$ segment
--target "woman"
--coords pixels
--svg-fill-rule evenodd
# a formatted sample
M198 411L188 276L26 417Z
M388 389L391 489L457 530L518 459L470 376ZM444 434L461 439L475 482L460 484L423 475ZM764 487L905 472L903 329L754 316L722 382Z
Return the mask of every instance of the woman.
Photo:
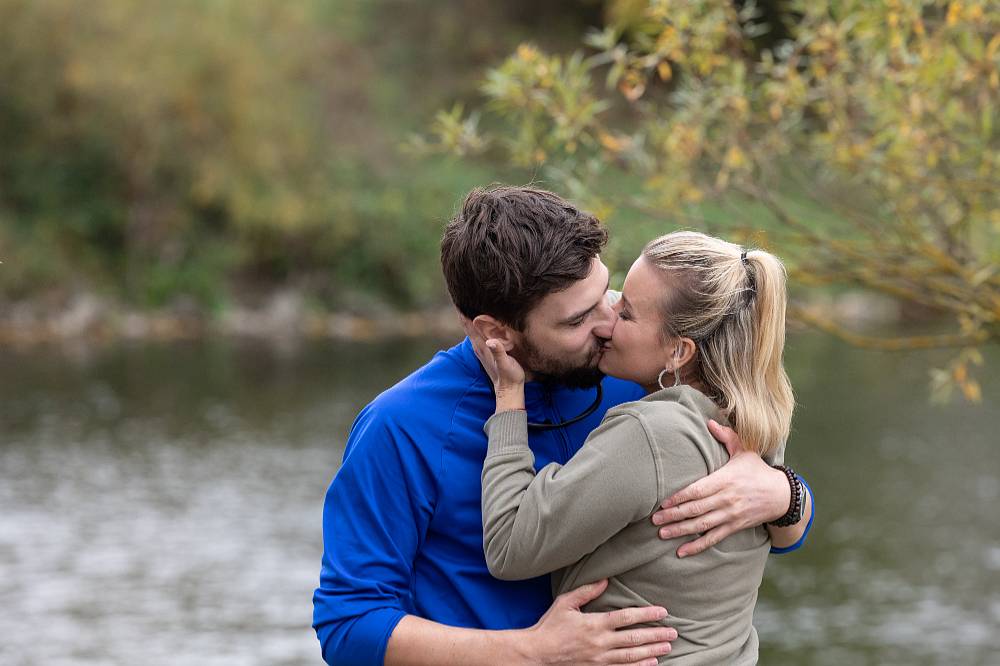
M729 455L707 430L708 419L730 423L747 447L773 462L781 460L793 409L792 389L782 365L785 307L784 269L776 257L761 251L742 252L736 245L695 232L676 232L651 241L629 271L620 300L615 305L619 318L599 366L605 373L644 385L648 397L610 410L582 448L564 467L554 463L535 473L528 443L523 391L524 372L494 339L486 342L490 352L483 362L495 385L498 410L485 426L490 441L482 477L484 547L491 572L502 579L523 579L551 572L555 595L589 582L609 578L608 588L586 611L605 611L632 606L663 605L671 612L662 623L677 629L670 664L755 664L758 644L751 619L770 543L764 526L735 533L701 555L681 559L673 555L680 542L660 540L649 518L663 499L725 464ZM795 495L804 491L796 482L789 514L799 513Z

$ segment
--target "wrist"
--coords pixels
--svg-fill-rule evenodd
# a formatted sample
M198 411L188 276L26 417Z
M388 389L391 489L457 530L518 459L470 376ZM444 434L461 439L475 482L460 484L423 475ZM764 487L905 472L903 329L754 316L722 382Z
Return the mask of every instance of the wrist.
M521 410L525 409L524 389L523 384L514 386L498 387L495 389L496 397L496 412L514 410Z
M782 488L780 494L782 502L779 506L783 507L782 513L766 523L778 527L789 527L798 523L802 519L805 499L804 490L793 470L783 465L776 465L772 467L781 477Z
M515 666L537 666L543 663L535 649L535 635L531 628L526 629L508 630L499 633L505 643L502 652L506 657L503 663Z

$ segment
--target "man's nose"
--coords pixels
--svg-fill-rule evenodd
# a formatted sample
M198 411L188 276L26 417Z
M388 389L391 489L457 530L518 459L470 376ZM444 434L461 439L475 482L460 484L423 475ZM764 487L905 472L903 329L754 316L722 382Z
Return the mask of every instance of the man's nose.
M611 339L615 325L618 321L618 316L615 310L608 304L603 305L599 314L601 318L595 325L592 333L597 337L605 339Z

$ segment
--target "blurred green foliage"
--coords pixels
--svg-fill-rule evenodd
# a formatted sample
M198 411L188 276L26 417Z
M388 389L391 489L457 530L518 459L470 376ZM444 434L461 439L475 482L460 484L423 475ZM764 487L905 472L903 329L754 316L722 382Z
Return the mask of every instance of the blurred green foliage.
M416 2L333 0L180 0L163 3L138 3L127 0L0 0L0 287L0 299L59 299L83 289L141 306L158 307L183 302L213 310L232 300L251 301L276 288L293 287L322 307L416 306L443 300L438 263L439 232L461 195L473 186L512 174L488 165L469 167L444 158L408 160L398 148L442 101L475 94L475 75L529 33L533 22L553 19L520 1L501 6L481 0L444 0L430 9ZM600 4L556 2L551 11L576 7L559 21L569 39L576 39Z
M612 0L608 25L585 38L588 51L563 55L525 44L485 74L487 126L480 132L477 116L457 114L435 125L431 145L467 155L472 147L500 152L553 176L561 189L601 213L617 235L622 215L644 217L662 232L677 224L726 230L727 235L771 247L785 258L798 285L859 287L946 314L951 333L882 339L859 336L817 308L796 307L796 316L853 343L890 349L940 346L961 348L951 364L932 378L941 394L956 386L972 401L981 397L968 369L981 362L976 346L1000 340L1000 140L996 120L1000 91L1000 8L997 3L947 0L820 0L777 2L690 0Z

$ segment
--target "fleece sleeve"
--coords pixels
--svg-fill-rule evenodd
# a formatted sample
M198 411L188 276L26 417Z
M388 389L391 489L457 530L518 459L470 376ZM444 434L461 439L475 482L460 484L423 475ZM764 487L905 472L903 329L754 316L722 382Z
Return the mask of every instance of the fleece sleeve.
M411 610L410 587L413 562L418 546L427 530L436 497L434 463L426 458L403 430L370 406L358 416L349 437L343 462L326 495L323 517L324 550L319 585L314 595L314 628L320 641L324 660L332 666L383 664L388 640L397 623Z
M482 476L482 500L485 554L490 571L497 578L508 580L524 579L551 572L577 561L631 523L649 516L659 500L656 464L647 434L639 420L628 414L609 415L566 465L549 464L535 474L533 456L528 446L526 414L522 410L496 414L486 423L489 445Z

